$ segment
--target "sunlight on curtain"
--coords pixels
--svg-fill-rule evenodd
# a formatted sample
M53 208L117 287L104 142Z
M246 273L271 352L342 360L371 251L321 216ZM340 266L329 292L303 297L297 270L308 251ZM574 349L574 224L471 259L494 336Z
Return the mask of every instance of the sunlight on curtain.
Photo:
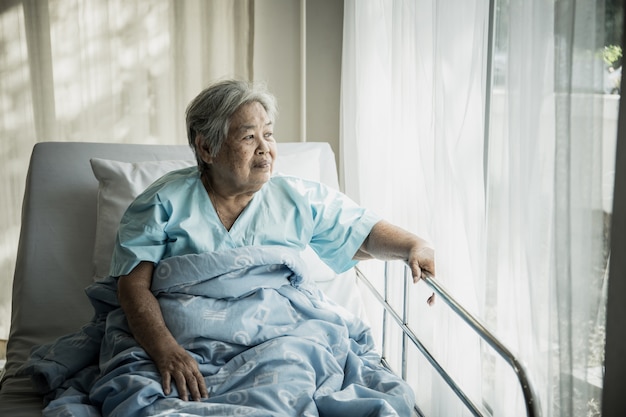
M82 141L185 144L184 110L189 100L210 81L229 76L252 79L252 25L251 0L221 0L208 2L201 0L22 0L0 7L0 73L0 104L2 108L0 119L0 189L2 210L0 220L0 339L6 339L9 330L11 285L16 255L24 181L33 144L43 141Z
M619 95L614 95L615 75L622 70L609 71L602 59L606 27L617 26L621 31L612 39L621 39L622 20L609 12L611 2L518 0L497 0L495 4L492 80L486 80L489 12L486 2L417 0L413 1L356 0L345 2L344 43L342 83L342 152L346 193L396 223L431 240L437 248L437 277L469 310L477 313L529 368L545 416L597 416L600 408L604 338L604 314L613 172ZM411 289L411 326L475 401L499 416L525 415L522 393L510 367L485 346L478 346L464 326L445 314L443 302L430 310L422 305L428 292L420 285ZM418 352L411 352L411 381L425 415L465 415L443 384L430 371ZM404 289L398 280L391 297L397 299Z

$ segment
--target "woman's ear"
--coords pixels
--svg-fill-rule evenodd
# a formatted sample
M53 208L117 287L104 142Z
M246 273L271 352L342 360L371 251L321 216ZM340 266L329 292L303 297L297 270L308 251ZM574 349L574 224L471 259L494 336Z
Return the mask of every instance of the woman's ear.
M195 146L196 152L205 163L208 164L212 163L212 157L208 147L204 142L203 135L197 134L195 141Z

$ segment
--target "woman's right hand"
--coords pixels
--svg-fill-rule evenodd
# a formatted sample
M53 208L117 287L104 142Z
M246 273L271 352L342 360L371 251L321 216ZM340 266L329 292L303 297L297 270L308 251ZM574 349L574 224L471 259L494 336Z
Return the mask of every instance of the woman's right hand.
M155 353L153 359L162 377L162 384L165 395L171 394L171 383L174 382L178 390L179 398L186 401L190 398L194 401L200 401L201 399L208 398L208 393L203 376L199 370L198 363L186 350L176 343L173 343L163 350L159 349L160 353Z

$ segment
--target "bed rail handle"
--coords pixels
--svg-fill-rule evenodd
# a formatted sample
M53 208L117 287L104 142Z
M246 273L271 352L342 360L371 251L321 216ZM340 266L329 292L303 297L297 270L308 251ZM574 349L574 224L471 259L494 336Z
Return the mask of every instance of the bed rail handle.
M488 330L484 324L470 313L436 280L431 276L426 275L422 280L437 293L452 310L456 314L461 318L509 364L515 373L524 396L527 417L541 417L542 413L537 393L525 367L516 357L493 333ZM415 345L469 410L476 416L483 416L482 412L470 399L421 342L406 322L407 290L403 301L404 318L400 316L388 302L386 296L384 298L358 267L355 268L357 277L363 282L383 306L385 312L393 318L403 331L404 337L409 339ZM405 265L404 282L406 288L409 282L410 270ZM387 268L385 268L385 288L387 288ZM403 356L405 351L403 346Z
M528 417L541 417L541 409L536 391L527 370L523 364L493 333L488 330L484 324L470 313L455 299L444 288L438 281L425 273L424 282L432 288L446 303L456 314L460 317L508 363L516 375L524 396L527 414Z

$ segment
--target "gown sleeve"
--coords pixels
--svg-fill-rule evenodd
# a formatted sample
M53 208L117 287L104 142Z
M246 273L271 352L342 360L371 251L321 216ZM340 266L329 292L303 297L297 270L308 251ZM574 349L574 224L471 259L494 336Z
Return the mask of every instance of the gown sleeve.
M311 240L309 244L322 260L337 273L341 273L356 265L357 261L353 260L355 254L369 234L375 224L381 220L379 216L370 210L362 207L357 204L345 194L320 184L311 193L311 204L314 227Z
M145 193L139 196L129 207L122 218L118 231L112 258L110 275L115 277L129 274L142 260L157 263L162 259L166 249L168 238L165 228L169 218L168 211L160 201L158 193Z

